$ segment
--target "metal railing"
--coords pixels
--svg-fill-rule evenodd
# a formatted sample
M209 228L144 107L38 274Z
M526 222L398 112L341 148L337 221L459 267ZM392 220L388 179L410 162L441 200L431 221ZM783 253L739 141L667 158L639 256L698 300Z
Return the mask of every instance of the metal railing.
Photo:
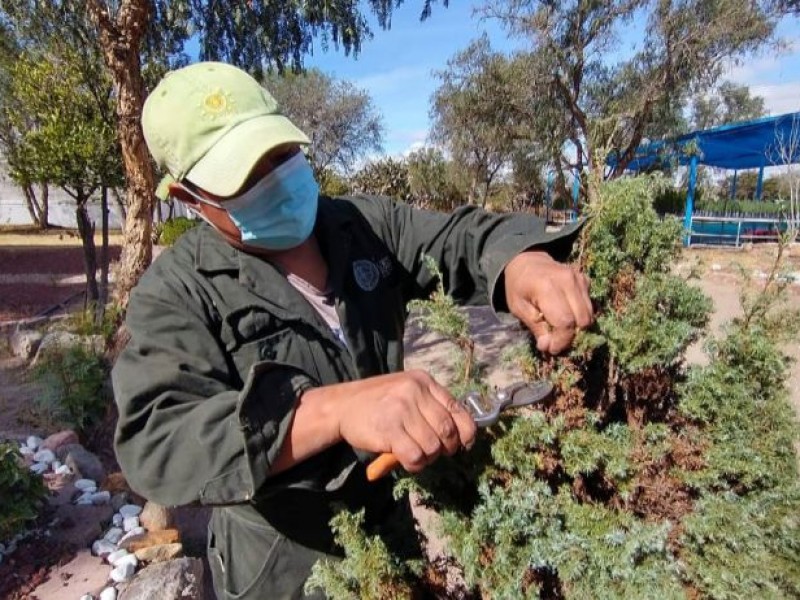
M692 215L690 223L690 229L686 237L686 242L688 246L701 244L728 245L732 242L735 247L739 247L743 243L757 241L778 241L780 232L786 229L787 221L775 218L753 217L745 215L732 216ZM714 231L712 227L707 227L697 230L695 224L703 224L706 224L720 223L719 231Z

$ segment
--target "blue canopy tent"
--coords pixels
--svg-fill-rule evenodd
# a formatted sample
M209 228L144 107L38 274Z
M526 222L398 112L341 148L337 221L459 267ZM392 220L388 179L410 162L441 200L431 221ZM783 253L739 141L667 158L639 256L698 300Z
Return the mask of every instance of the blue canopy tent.
M760 199L763 182L764 167L769 166L800 162L800 112L730 124L704 130L694 131L666 141L656 141L640 146L626 169L630 171L640 171L656 168L660 165L689 165L689 186L686 203L685 226L689 230L693 211L697 166L705 165L737 171L741 169L759 169L756 191L756 197ZM618 160L612 154L608 161L609 166L614 166ZM782 142L789 153L781 156L779 149ZM736 178L734 174L733 191L735 195ZM795 144L788 144L793 138Z

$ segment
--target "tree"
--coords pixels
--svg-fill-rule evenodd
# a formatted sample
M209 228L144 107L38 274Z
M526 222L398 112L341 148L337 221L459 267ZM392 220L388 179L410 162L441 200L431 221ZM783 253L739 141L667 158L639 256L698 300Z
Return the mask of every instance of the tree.
M510 160L518 133L514 124L518 122L515 104L510 100L515 96L506 90L515 80L511 73L513 66L505 56L491 49L486 36L473 42L449 61L446 69L436 74L442 83L431 99L432 139L447 149L454 160L464 166L471 175L468 202L485 205L492 183L500 171Z
M550 119L550 127L558 141L549 146L557 149L552 159L558 173L588 169L595 172L595 182L602 178L607 153L614 152L617 161L610 176L622 174L657 115L676 115L675 104L681 105L686 91L703 89L717 81L726 60L756 49L771 39L777 17L772 4L731 0L696 0L649 2L642 0L575 0L560 3L543 1L514 3L494 2L483 9L484 16L498 19L511 34L530 41L529 71L526 77L536 101L533 105ZM631 57L612 63L608 63L608 50L618 43L618 31L637 15L645 15L647 24L643 38ZM563 194L568 193L565 180L560 176L557 182Z
M764 99L759 96L751 96L749 88L745 85L738 85L732 82L726 81L719 85L715 94L701 95L694 98L692 105L692 124L694 129L705 129L720 125L759 118L765 115Z
M14 168L10 171L13 178L23 177L22 183L52 184L61 188L76 201L76 221L82 241L87 282L87 301L95 305L101 300L96 278L97 263L94 239L95 226L88 217L87 204L91 197L102 188L121 185L119 153L115 132L107 116L113 103L110 83L101 70L95 70L94 87L87 82L80 67L80 58L62 48L58 53L21 53L9 71L10 77L9 94L15 101L6 108L6 117L17 133Z
M357 161L366 157L369 152L382 150L382 127L380 115L367 92L359 89L350 82L338 80L315 69L302 73L267 74L264 80L265 86L277 100L281 109L311 140L309 151L311 161L318 179L326 171L331 169L344 173L349 173Z
M442 211L450 211L463 204L466 199L467 189L462 189L456 176L459 166L451 161L446 160L441 151L433 148L423 148L408 155L405 160L407 165L410 190L415 205Z

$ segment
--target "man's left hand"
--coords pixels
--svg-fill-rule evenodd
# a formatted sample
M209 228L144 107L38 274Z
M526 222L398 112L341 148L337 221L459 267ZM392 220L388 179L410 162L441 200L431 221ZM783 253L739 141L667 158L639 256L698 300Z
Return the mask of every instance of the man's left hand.
M536 338L538 351L557 355L571 345L578 330L588 327L594 320L593 309L589 294L589 279L575 268L557 262L544 251L525 251L513 258L504 269L506 302L510 311L527 326Z

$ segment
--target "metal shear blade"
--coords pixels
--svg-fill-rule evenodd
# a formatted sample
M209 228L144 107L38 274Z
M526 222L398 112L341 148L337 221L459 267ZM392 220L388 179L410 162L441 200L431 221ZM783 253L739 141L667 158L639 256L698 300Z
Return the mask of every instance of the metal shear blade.
M487 427L497 422L503 410L509 407L519 407L533 404L546 398L553 392L553 384L547 381L540 380L532 383L515 383L486 397L477 392L470 392L463 398L463 404L470 413L478 427Z

